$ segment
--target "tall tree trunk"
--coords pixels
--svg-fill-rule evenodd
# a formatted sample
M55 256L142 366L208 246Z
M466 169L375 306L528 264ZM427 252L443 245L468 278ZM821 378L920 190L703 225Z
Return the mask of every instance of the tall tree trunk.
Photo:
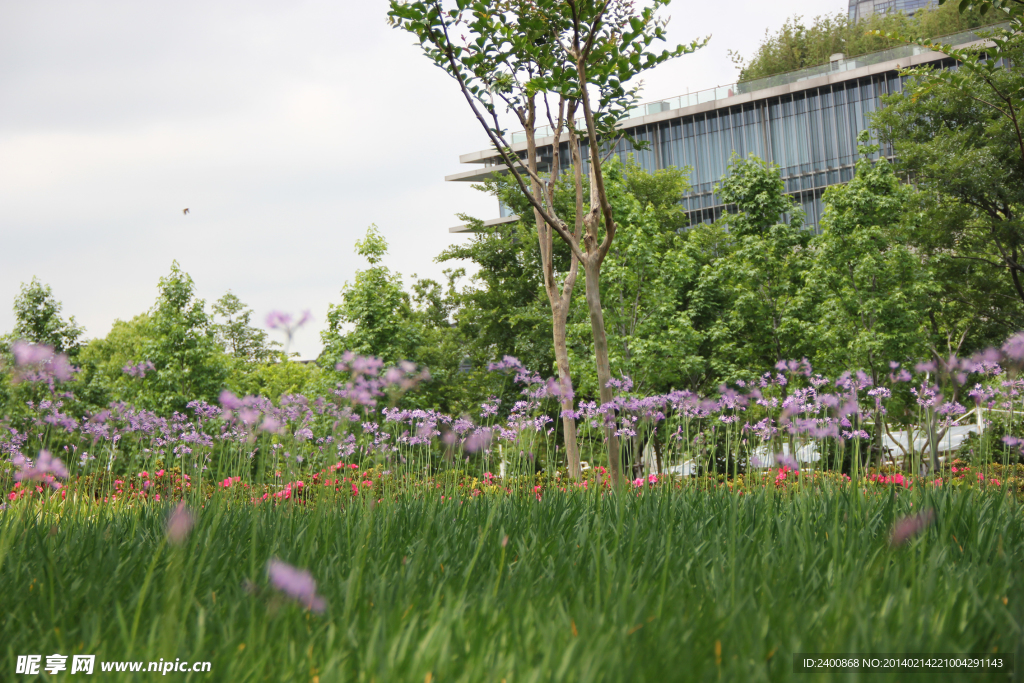
M564 443L568 473L574 479L580 479L582 473L581 469L575 416L575 408L573 394L567 390L572 388L566 337L566 327L568 307L561 307L557 313L553 308L553 330L555 357L562 391L560 399Z
M553 258L553 236L551 227L539 210L535 206L534 214L539 243L544 284L552 314L553 345L560 386L559 404L563 425L564 448L569 475L574 479L581 479L581 471L573 397L569 390L572 384L567 346L567 319L578 270L578 260L575 255L571 255L571 266L560 291L555 278ZM536 111L534 100L529 100L526 125L528 165L531 171L531 191L539 203L548 205L548 209L553 209L553 186L547 194L538 181L537 153L535 133ZM557 169L552 167L551 185L557 178ZM562 127L558 125L556 132L559 138ZM557 152L553 159L553 165L558 163ZM559 105L559 118L563 108Z

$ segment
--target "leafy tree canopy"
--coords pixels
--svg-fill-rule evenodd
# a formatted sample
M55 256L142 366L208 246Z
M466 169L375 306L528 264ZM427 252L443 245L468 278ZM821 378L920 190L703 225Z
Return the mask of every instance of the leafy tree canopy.
M80 347L80 339L85 330L72 316L65 320L61 317L62 304L54 297L51 287L34 277L30 283L23 283L14 302L15 328L7 337L7 343L21 338L36 344L43 344L53 347L57 353L66 353L74 359Z
M901 13L879 13L852 24L845 13L817 16L810 24L798 15L789 18L775 34L766 33L762 42L749 59L744 59L739 53L729 52L740 71L739 80L743 81L766 77L803 68L827 64L832 53L842 53L849 57L903 45L904 41L898 38L875 34L870 32L895 33L912 38L932 38L959 32L1005 20L999 13L985 15L977 8L965 8L965 13L958 12L955 3L948 3L940 7L920 9L911 17Z

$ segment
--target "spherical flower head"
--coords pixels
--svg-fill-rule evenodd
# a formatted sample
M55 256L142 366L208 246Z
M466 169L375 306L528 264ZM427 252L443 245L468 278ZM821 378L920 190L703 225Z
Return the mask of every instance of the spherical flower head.
M799 470L799 463L795 459L790 456L780 453L775 456L776 461L779 465L794 471Z
M1017 362L1024 361L1024 332L1018 332L1012 336L1003 346L1003 351L1006 357L1011 360Z
M167 538L171 543L176 545L183 542L194 525L195 522L194 515L186 508L183 500L175 509L168 519L167 526Z
M225 389L219 394L219 401L222 407L227 410L237 410L243 408L244 404L234 393L229 390Z
M68 471L60 459L52 456L47 450L41 450L34 466L23 456L19 455L11 460L19 469L14 476L15 481L28 481L35 480L49 482L53 488L59 488L59 484L54 483L54 477L68 478Z
M467 452L474 453L482 450L486 450L490 445L492 437L492 433L490 429L483 427L480 427L467 437L464 443L464 448Z
M279 311L272 311L267 315L266 322L267 327L274 329L287 329L291 322L292 318L290 314Z
M292 566L275 558L268 560L267 571L271 584L278 590L303 604L308 608L316 612L324 612L325 606L324 599L316 595L316 583L309 572Z
M930 509L921 513L903 518L896 522L893 529L890 541L891 546L896 547L902 545L918 534L934 521L935 512Z
M74 375L74 370L65 354L57 354L48 360L43 367L43 372L62 382L67 381Z
M388 385L398 385L404 377L403 371L397 367L391 367L384 373L384 382Z
M23 367L38 365L46 361L52 357L54 353L54 348L50 346L33 344L24 340L17 340L11 345L11 350L15 358L16 365Z
M273 433L282 433L283 429L282 423L277 419L271 416L265 416L260 427L261 430Z

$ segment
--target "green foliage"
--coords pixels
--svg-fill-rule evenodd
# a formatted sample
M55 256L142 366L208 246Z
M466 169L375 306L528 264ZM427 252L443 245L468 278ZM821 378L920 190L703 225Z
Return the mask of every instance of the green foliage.
M252 310L230 291L213 304L212 309L215 316L219 316L222 320L213 324L218 341L225 351L235 359L244 363L266 363L275 356L275 350L281 347L279 342L268 342L268 331L255 327L251 324Z
M806 248L811 235L803 228L803 215L798 205L784 193L784 185L778 168L752 156L746 160L733 159L729 174L716 189L723 201L736 206L739 211L722 216L715 240L722 255L711 261L702 269L692 305L698 323L705 334L704 351L714 375L725 380L749 380L770 369L779 361L809 355L813 348L807 323L809 318L806 301L801 294L810 259ZM787 212L791 217L788 224L782 221Z
M527 102L539 94L554 93L579 102L582 97L581 76L597 95L593 110L597 133L608 137L636 101L637 88L628 88L626 84L637 75L677 56L691 52L704 44L704 40L658 52L651 49L656 41L665 41L667 20L657 14L671 0L649 0L638 7L626 1L569 3L557 0L505 4L498 11L489 0L422 1L390 0L389 23L416 36L426 56L458 81L479 112L495 114L495 97L524 115L530 108ZM586 70L582 75L577 68L577 57L582 57ZM497 125L488 133L501 137Z
M222 350L218 344L212 319L206 311L204 301L196 297L194 284L190 276L182 271L174 262L169 275L159 281L160 294L148 318L148 333L143 345L141 360L149 360L157 367L152 377L147 376L150 386L146 394L153 403L152 408L166 412L173 410L183 411L188 401L198 399L213 402L221 390L227 373Z
M149 313L143 313L128 321L115 320L107 337L90 340L83 348L78 360L81 366L76 395L86 403L94 407L97 412L113 401L143 402L142 394L149 388L144 379L129 377L122 368L146 360L146 341L151 332ZM145 401L148 406L152 401Z
M263 363L248 365L241 368L235 366L231 375L227 381L227 387L237 395L253 395L264 396L276 403L283 395L326 393L325 373L316 363L304 362L297 362L279 355L277 358Z
M975 9L984 16L994 9L993 15L997 17L1001 15L1008 16L1018 16L1024 12L1024 0L955 0L949 4L955 6L960 13L965 13ZM949 0L938 0L940 5L944 5Z
M51 288L34 277L30 283L23 283L14 302L15 324L14 330L5 337L5 346L16 339L23 339L33 343L51 346L58 353L67 353L72 359L76 356L80 346L80 338L85 329L76 323L74 316L65 321L61 316L62 305L54 296Z
M809 297L818 302L814 335L817 341L816 367L835 377L851 367L868 370L875 384L890 371L889 361L903 362L928 356L928 315L938 289L928 263L908 245L907 215L913 216L912 207L920 202L914 188L900 183L888 161L871 162L870 157L878 147L861 147L854 180L828 189L824 196L825 210L821 233L811 245L811 267L807 276ZM863 132L860 142L867 143L867 132Z
M910 236L913 244L935 258L944 273L948 273L945 299L952 303L944 312L947 317L962 321L956 326L970 329L976 344L989 343L1024 325L1024 271L1018 259L1024 250L1024 224L1020 213L1024 202L1024 88L1024 43L1018 18L1016 27L993 36L995 47L982 50L943 48L963 62L957 72L914 70L902 93L886 97L884 108L873 115L873 123L883 141L893 144L902 172L909 174L930 196L921 209L925 214L924 224Z
M480 221L467 216L459 217L478 227L466 242L446 248L435 260L444 263L461 259L477 266L467 285L457 293L453 316L466 342L466 355L474 367L478 369L509 354L517 358L527 367L545 375L553 374L554 363L550 313L543 290L539 250L535 227L525 221L484 228ZM521 192L506 178L497 178L476 186L479 190L493 194L520 215L529 215L529 208ZM555 268L562 273L568 268L568 248L555 241Z
M320 357L321 364L332 368L346 350L362 355L375 356L390 364L411 358L422 340L421 332L414 318L409 296L403 288L401 275L379 264L387 252L387 242L374 225L367 229L366 238L356 243L356 251L367 259L372 267L357 272L353 283L345 285L341 293L342 303L330 305L327 317L327 329L320 335L325 348Z
M230 361L217 340L217 331L203 300L196 298L193 279L174 262L169 275L160 279L158 299L148 313L137 316L128 322L116 321L106 338L91 341L79 355L82 366L82 397L97 407L103 407L110 401L121 400L167 415L173 412L185 412L187 402L195 400L215 402L228 377ZM133 377L125 372L124 367L148 362L154 367L142 377Z
M356 253L366 258L370 265L375 266L380 262L387 252L388 246L386 240L380 232L376 225L372 224L367 230L366 236L362 240L358 240L355 244L356 248Z
M964 31L1004 19L991 16L987 17L978 9L969 9L961 15L952 2L941 7L920 9L911 18L902 13L878 13L851 25L845 13L818 16L808 25L799 14L789 18L773 36L766 33L764 40L746 63L738 53L730 53L740 72L739 80L743 81L766 77L807 67L828 64L830 56L835 53L842 53L849 57L899 46L905 41L885 34L895 33L913 38L932 38Z
M624 165L614 158L605 166L605 182L619 231L602 267L602 299L609 346L609 358L613 375L628 375L633 381L635 390L644 393L659 392L690 385L692 376L703 368L703 359L695 355L699 338L690 321L683 296L697 274L697 264L684 249L685 237L679 233L687 221L678 199L688 188L688 169L669 168L652 173L645 171L631 158ZM583 296L577 296L569 329L571 358L578 391L591 396L597 396L597 375L589 361L592 351L588 342L590 322Z

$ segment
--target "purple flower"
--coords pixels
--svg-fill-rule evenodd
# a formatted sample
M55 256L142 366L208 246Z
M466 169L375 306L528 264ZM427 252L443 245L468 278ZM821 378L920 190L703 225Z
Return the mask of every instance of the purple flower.
M388 385L398 385L403 378L404 374L398 367L392 367L387 370L384 375L384 382Z
M292 566L275 558L268 560L267 569L268 576L273 586L290 597L304 604L307 608L317 612L322 612L325 608L324 599L316 595L316 584L310 573Z
M283 331L286 335L289 345L296 331L312 319L311 314L307 309L299 320L292 324L292 315L278 311L273 311L269 313L266 319L266 323L269 328ZM285 350L287 353L287 345Z
M489 447L492 437L492 433L490 429L482 427L473 432L469 437L465 439L464 448L467 452L475 452L487 449Z
M287 332L290 334L304 325L312 319L311 313L308 310L303 313L301 318L292 325L292 317L290 314L278 311L273 311L269 313L266 319L266 325L272 329L279 329Z
M1024 332L1018 332L1012 336L1003 346L1003 351L1008 358L1015 361L1019 361L1024 360Z
M898 520L894 526L890 540L890 544L894 547L899 546L905 543L911 538L919 533L932 523L935 515L933 510L930 509L924 512Z
M780 466L788 467L793 470L799 470L799 463L795 459L790 456L780 453L781 454L776 454L775 459Z
M194 516L185 506L182 500L169 517L167 524L167 538L173 544L179 544L184 541L195 522Z
M39 345L33 344L24 340L17 340L12 345L11 350L18 366L31 366L38 365L51 358L54 353L53 347L46 345Z
M130 364L123 367L122 371L131 376L140 378L144 378L147 372L155 370L154 364L150 361L146 360L133 365Z
M277 419L271 416L265 416L260 427L261 430L273 433L282 433L282 423Z
M68 472L60 459L53 457L47 450L41 450L35 464L31 464L25 456L17 455L12 461L20 470L14 474L15 481L38 480L45 480L50 479L55 489L61 486L55 482L48 475L64 479L68 478Z
M64 354L57 354L51 358L48 362L46 362L43 368L44 373L51 376L59 381L68 381L72 376L74 371L66 355Z
M229 390L225 389L219 394L219 401L222 407L227 410L237 410L243 407L243 402Z
M488 363L488 371L500 371L513 370L517 371L525 368L520 361L514 357L509 355L505 355L503 360L497 363Z

